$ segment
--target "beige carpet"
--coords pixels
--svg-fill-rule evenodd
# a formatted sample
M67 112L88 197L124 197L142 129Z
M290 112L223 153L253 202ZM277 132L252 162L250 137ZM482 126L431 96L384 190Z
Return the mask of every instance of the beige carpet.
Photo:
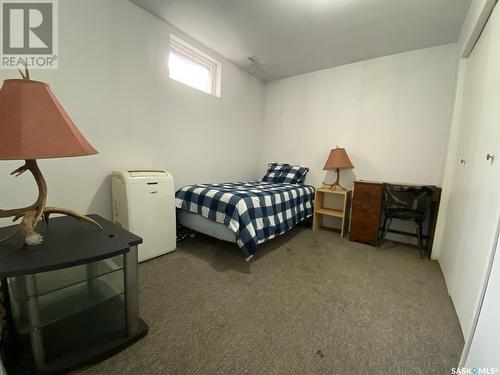
M250 264L243 261L235 245L201 236L182 242L175 252L139 265L141 316L151 327L148 336L109 360L86 370L85 374L201 374L427 374L449 374L451 368L457 366L463 343L461 331L438 264L430 261L420 262L417 250L400 246L378 252L372 247L340 239L338 234L322 230L316 232L300 227L259 247L257 256Z

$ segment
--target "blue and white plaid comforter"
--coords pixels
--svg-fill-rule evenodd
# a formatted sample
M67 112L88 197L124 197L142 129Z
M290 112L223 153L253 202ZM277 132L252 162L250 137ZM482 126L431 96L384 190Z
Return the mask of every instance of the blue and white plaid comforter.
M238 245L246 256L253 255L258 244L284 233L301 221L313 215L314 187L306 185L288 184L256 181L247 182L189 185L178 190L176 194L176 204L177 208L200 214L206 218L224 224L235 233Z

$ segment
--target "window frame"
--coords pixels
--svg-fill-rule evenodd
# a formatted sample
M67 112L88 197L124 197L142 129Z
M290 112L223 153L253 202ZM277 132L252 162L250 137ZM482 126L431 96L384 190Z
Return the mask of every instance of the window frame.
M221 73L222 67L220 62L214 59L205 53L187 43L183 40L173 34L170 34L169 41L169 51L167 61L167 66L169 73L169 78L205 93L221 98ZM210 93L187 84L181 81L171 78L169 66L168 62L170 58L170 54L172 51L194 62L207 68L211 76L211 88Z

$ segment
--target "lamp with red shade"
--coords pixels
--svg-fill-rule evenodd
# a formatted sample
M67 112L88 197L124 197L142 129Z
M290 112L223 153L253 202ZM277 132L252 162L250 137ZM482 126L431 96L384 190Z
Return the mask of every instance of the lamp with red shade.
M332 149L327 160L323 169L326 170L335 170L337 175L336 180L334 184L328 184L322 183L325 185L331 190L337 190L346 191L347 189L340 185L340 169L353 169L354 167L349 158L344 148L339 148L338 146L334 149Z
M14 217L14 221L22 218L21 222L17 228L0 242L10 239L19 232L23 235L25 244L32 245L40 244L43 240L43 236L36 232L36 226L42 217L47 224L51 214L65 214L95 225L102 229L96 221L70 210L56 207L46 207L47 187L45 180L37 164L37 159L69 157L97 154L97 152L82 135L46 83L31 80L27 67L22 79L13 79L5 80L0 91L0 160L25 160L25 164L10 174L18 176L27 171L32 173L37 184L38 190L38 198L34 204L23 208L0 210L0 218Z

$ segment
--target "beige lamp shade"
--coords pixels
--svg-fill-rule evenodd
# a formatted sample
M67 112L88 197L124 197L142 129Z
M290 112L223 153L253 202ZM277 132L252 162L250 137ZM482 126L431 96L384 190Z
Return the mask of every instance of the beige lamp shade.
M29 160L45 158L55 158L96 154L97 152L79 131L71 119L52 92L48 84L27 79L5 80L0 91L0 160L24 159Z
M354 167L351 162L344 148L336 148L331 150L328 158L323 169L324 170L347 169L353 169Z

